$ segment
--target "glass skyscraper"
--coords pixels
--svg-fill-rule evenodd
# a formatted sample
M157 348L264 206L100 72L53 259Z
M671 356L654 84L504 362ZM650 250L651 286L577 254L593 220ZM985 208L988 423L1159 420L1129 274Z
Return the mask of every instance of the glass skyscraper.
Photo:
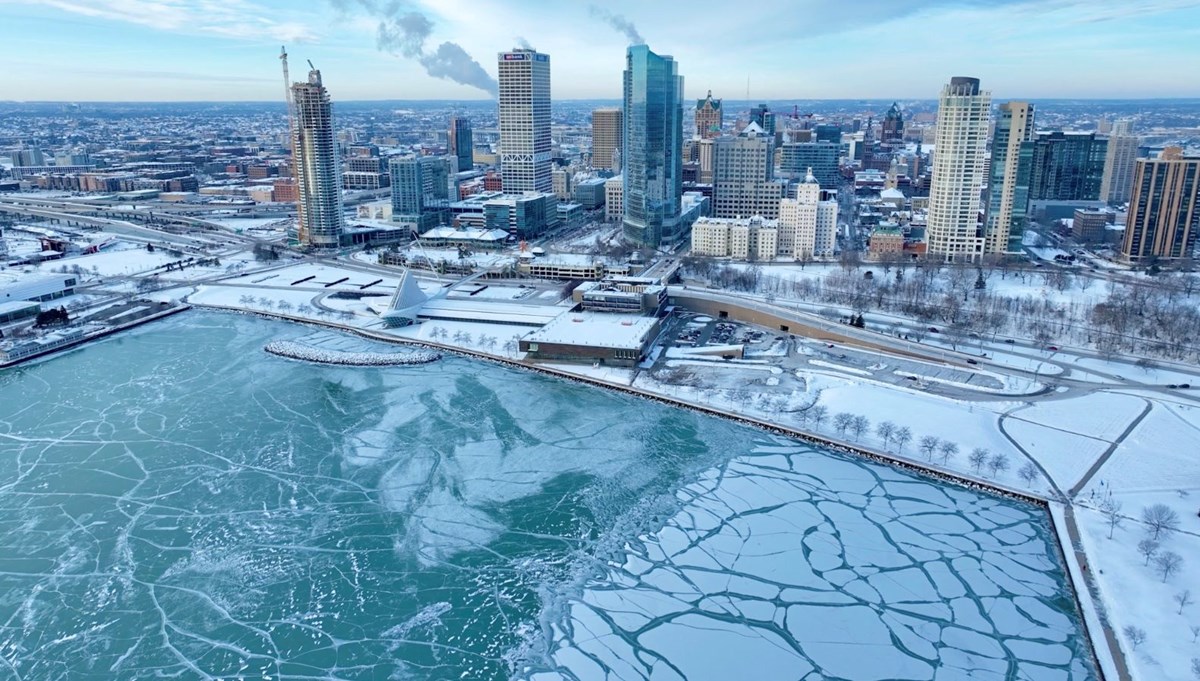
M624 73L624 127L623 131L624 233L627 239L651 247L676 243L684 236L680 219L682 187L683 81L673 57L657 55L645 45L634 45L627 49L627 67Z

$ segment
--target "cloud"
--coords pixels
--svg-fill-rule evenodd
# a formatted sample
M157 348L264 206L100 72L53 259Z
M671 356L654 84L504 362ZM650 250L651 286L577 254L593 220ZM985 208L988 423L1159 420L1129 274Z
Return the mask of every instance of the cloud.
M611 27L625 35L631 45L640 45L646 43L632 22L628 21L624 16L610 12L595 5L589 5L589 12L592 16L601 19Z
M21 4L45 7L92 18L130 23L158 30L219 36L234 39L259 40L266 38L281 42L310 42L316 40L313 33L305 24L289 21L281 22L263 14L257 6L243 0L95 0L0 0L0 4Z

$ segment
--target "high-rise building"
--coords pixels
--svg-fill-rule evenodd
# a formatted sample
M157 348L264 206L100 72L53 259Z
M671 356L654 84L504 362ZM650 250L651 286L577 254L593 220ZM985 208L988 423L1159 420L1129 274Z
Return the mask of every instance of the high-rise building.
M627 48L627 65L624 75L623 175L624 179L623 204L624 209L623 230L626 238L640 244L655 247L676 242L684 235L680 219L682 188L682 103L683 79L678 73L678 66L672 57L655 54L644 44Z
M1129 201L1138 154L1139 139L1132 134L1132 122L1128 120L1119 120L1113 127L1112 134L1109 136L1100 193L1100 199L1111 204L1121 204Z
M619 157L622 141L622 133L623 113L621 108L596 108L592 114L592 168L613 170L620 171Z
M1000 105L993 135L987 208L984 233L985 237L984 252L990 254L1019 251L1028 210L1032 153L1032 147L1024 143L1032 139L1034 132L1034 107L1027 102L1013 101Z
M928 254L951 262L972 261L982 253L984 240L979 230L980 188L985 182L986 151L991 99L990 92L980 91L978 78L955 77L941 90L937 120L936 146L934 155L927 224Z
M500 158L503 191L510 193L520 193L529 191L548 192L552 190L551 169L552 147L550 119L550 56L531 49L515 49L498 55Z
M472 125L469 119L456 116L451 118L449 132L449 152L456 160L456 172L472 170L474 166L473 157L474 150Z
M826 142L801 142L797 143L783 143L780 157L780 172L789 177L804 178L810 171L822 186L829 188L836 187L840 181L839 162L842 147L840 143Z
M36 167L45 165L45 159L44 154L40 148L36 146L24 148L16 150L12 155L12 160L15 167Z
M712 216L719 218L744 218L758 215L773 220L778 217L779 200L783 198L785 183L774 180L774 137L768 134L755 122L750 122L738 136L724 136L713 140L713 189Z
M722 99L713 99L711 90L709 90L705 99L697 100L695 115L696 135L703 139L710 139L720 136L723 124L723 118Z
M824 124L818 124L815 128L815 140L819 142L830 142L840 144L841 142L842 130L840 125L836 124Z
M756 124L768 135L773 137L776 131L775 116L770 110L767 104L761 103L756 107L750 110L750 121Z
M778 235L778 256L799 260L808 260L815 254L816 241L817 207L820 200L820 186L814 176L809 174L805 181L796 186L796 194L794 198L785 198L780 200Z
M1107 153L1107 139L1092 133L1054 131L1039 133L1028 143L1033 146L1032 171L1030 182L1030 199L1036 201L1074 202L1080 201L1089 202L1101 200L1101 188Z
M293 84L291 92L295 114L292 128L294 157L293 162L298 191L299 241L302 245L320 248L339 247L344 225L341 179L338 154L333 132L331 102L327 91L322 83L320 71L313 68L309 73L307 82Z
M446 157L405 155L392 157L389 161L393 221L410 224L420 234L446 221L450 194L449 186L453 167L457 162L454 156Z
M1193 257L1200 228L1200 157L1186 157L1178 147L1167 147L1157 159L1137 159L1131 199L1122 248L1123 257L1130 262L1144 262L1150 260L1181 259Z
M882 125L881 136L880 140L883 144L892 145L899 145L903 144L904 131L904 121L902 112L897 102L894 102L885 115Z

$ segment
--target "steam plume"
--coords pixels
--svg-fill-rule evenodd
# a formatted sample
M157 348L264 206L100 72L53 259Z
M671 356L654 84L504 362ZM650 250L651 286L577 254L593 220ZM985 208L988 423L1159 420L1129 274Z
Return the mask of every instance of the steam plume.
M628 39L631 45L635 45L644 44L644 40L633 24L621 15L612 13L595 5L590 5L589 10L591 15L602 20L616 30L624 34Z

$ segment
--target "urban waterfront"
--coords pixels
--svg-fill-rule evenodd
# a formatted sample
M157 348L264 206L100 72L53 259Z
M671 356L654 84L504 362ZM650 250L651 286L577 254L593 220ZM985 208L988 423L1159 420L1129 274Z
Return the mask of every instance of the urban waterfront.
M312 333L292 325L236 315L192 312L0 375L0 662L17 678L342 678L346 679L659 678L899 678L1094 679L1047 518L1040 510L769 435L734 423L571 382L456 357L423 366L355 368L313 365L266 354L266 343Z

